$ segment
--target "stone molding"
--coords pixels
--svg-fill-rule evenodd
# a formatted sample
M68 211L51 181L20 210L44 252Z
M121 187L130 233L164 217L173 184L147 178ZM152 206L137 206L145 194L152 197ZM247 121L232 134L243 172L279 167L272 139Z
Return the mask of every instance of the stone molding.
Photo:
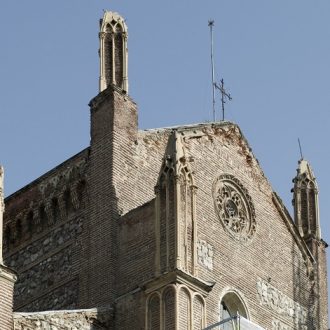
M134 104L136 104L124 91L117 86L113 84L109 84L106 89L102 90L99 94L92 99L90 101L88 105L89 105L92 111L97 111L103 103L107 101L109 98L111 99L114 92L116 92L125 97L125 99L129 100Z
M215 209L218 217L226 232L227 232L235 239L241 242L247 243L251 241L257 229L255 209L251 197L246 189L237 178L229 174L222 174L214 181L212 189Z
M167 330L165 322L166 318L170 317L177 328L179 328L180 318L187 320L190 325L189 329L202 326L203 329L206 325L206 303L204 296L188 287L184 284L175 283L173 284L169 284L155 291L149 293L146 299L145 310L146 310L145 317L145 329L151 330L149 322L149 316L152 312L150 305L154 302L156 302L159 308L157 317L160 325L160 329ZM200 316L199 322L195 324L194 312L195 302L199 302L202 309ZM166 305L166 300L167 296L172 290L174 303L173 310L167 310ZM186 294L187 302L187 310L184 311L188 314L183 314L180 307L182 298L181 293Z
M5 266L0 264L0 277L5 279L11 282L15 283L17 280L17 276L16 272L15 272L11 269Z
M244 308L247 315L247 317L250 321L251 317L251 315L250 310L246 302L247 301L248 301L244 294L241 291L234 287L230 286L226 286L221 292L219 298L219 303L220 305L223 300L223 299L226 295L231 293L235 294L241 303Z
M142 289L148 294L170 284L176 283L185 285L192 290L199 293L205 298L212 289L216 282L206 282L196 277L194 277L187 273L177 269L176 270L165 274L143 284Z

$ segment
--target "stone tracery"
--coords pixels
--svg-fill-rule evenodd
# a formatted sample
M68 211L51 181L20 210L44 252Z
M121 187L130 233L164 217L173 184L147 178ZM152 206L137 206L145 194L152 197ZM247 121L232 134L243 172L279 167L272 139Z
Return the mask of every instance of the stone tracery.
M215 182L213 189L213 196L215 205L215 209L220 220L227 232L237 240L246 241L252 238L256 230L255 213L251 198L246 190L237 178L231 175L221 175Z

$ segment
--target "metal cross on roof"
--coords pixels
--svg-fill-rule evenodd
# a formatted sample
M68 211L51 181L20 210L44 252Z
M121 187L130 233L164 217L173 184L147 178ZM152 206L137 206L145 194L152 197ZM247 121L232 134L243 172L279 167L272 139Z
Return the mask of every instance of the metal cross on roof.
M221 79L221 84L219 85L215 82L214 84L215 88L219 90L221 94L222 110L222 119L224 122L225 112L225 107L226 99L230 100L228 101L232 100L232 98L230 94L226 92L226 90L224 88L224 81L225 80Z

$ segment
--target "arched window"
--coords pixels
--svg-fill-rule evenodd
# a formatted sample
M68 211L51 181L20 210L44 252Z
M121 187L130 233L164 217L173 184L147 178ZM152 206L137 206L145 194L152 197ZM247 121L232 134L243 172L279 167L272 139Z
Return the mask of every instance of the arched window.
M222 302L221 305L221 320L226 320L236 315L232 313L231 313L225 302ZM233 320L231 320L221 325L220 329L223 330L230 330L235 329L235 321Z
M27 216L26 219L26 229L29 236L31 237L33 233L34 224L33 221L33 211L30 211Z
M64 193L64 199L66 211L67 215L68 215L73 211L73 207L71 199L71 193L69 189L67 189Z
M153 294L148 303L148 330L160 329L160 298L158 294Z
M220 308L220 321L223 320L232 318L238 315L245 317L243 318L248 318L247 312L244 304L242 299L239 297L237 293L233 292L227 292L229 293L225 294L221 301ZM237 329L236 325L236 321L237 320L233 319L221 325L220 328L222 330L235 330Z
M53 198L51 204L52 202L52 211L53 221L56 223L58 221L60 217L60 213L58 200L57 198Z

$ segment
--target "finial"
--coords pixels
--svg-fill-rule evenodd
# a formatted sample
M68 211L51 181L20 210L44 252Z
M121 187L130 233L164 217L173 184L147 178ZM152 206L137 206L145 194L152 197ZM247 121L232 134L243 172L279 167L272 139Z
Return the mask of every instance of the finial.
M214 20L209 20L208 23L209 28L210 26L210 30L211 48L211 63L212 81L212 101L213 117L213 121L216 121L215 102L215 91L214 72L214 68L213 49L213 32Z
M300 144L300 140L298 137L298 142L300 153L301 159L299 160L303 160L304 159L302 151L301 142Z
M226 97L229 101L233 99L232 98L230 94L226 92L226 90L224 88L224 81L225 80L221 79L221 83L220 87L217 83L214 83L216 88L220 91L221 95L222 109L222 119L224 122L225 114L225 108L224 106L226 102Z
M128 62L127 39L127 27L123 18L117 13L104 10L103 18L100 21L100 31L99 35L100 43L99 53L100 59L100 70L99 87L100 93L111 85L121 89L124 93L128 93Z

